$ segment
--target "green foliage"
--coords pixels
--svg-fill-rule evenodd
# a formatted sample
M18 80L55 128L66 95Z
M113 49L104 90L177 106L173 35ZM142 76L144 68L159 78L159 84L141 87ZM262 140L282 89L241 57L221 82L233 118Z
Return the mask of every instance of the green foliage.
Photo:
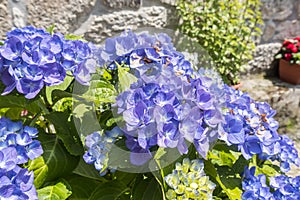
M229 84L235 84L239 82L238 75L246 61L252 58L252 54L255 47L254 38L260 35L261 31L259 27L262 23L260 7L260 0L204 0L179 0L177 4L177 10L181 18L182 22L179 29L190 37L195 38L198 43L205 48L215 64L217 70L221 75L224 81Z
M54 126L56 135L60 138L66 148L71 155L78 156L83 154L83 149L82 144L78 135L74 124L72 120L73 119L69 119L69 114L66 112L53 112L45 116L45 118L49 120Z
M237 198L241 196L242 192L241 185L241 178L240 176L245 168L243 167L247 165L247 162L240 153L237 153L231 150L229 150L228 146L224 145L215 145L218 147L212 151L208 156L208 160L204 161L205 163L205 169L206 173L210 176L215 183L216 183L217 187L214 192L215 196L222 198L227 197L232 200ZM243 166L240 165L241 161L244 161Z
M38 195L38 199L41 200L64 200L68 198L72 193L62 182L57 183L57 184L45 187L38 190L37 189Z
M52 92L55 90L59 90L63 91L66 90L74 79L74 77L73 76L69 76L67 75L62 83L58 85L50 86L46 86L46 98L50 105L54 104L53 103L52 96Z
M54 134L50 134L44 133L41 129L39 132L39 138L38 138L42 145L44 152L42 156L43 156L43 160L39 160L36 162L34 162L30 168L38 170L41 170L41 168L46 168L45 164L46 165L47 165L48 170L43 171L43 173L48 172L46 176L47 177L42 179L46 181L51 181L56 180L61 177L65 176L71 173L76 167L79 161L79 156L75 156L70 154L65 147L61 140ZM42 174L43 178L46 175ZM40 182L39 185L41 184Z
M131 84L137 81L137 79L134 75L130 74L127 69L121 66L116 63L118 67L118 73L119 83L118 88L119 86L119 92L122 92L128 89L129 89Z
M35 181L34 179L34 184L36 188L40 188L43 184L45 181L47 177L48 171L48 167L45 163L44 158L41 156L36 159L32 161L29 161L28 166L28 170L33 171L34 173Z

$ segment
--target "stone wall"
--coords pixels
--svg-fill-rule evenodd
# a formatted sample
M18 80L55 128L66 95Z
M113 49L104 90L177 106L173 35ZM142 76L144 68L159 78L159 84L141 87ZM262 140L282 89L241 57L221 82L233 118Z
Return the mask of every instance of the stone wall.
M178 22L174 7L176 0L47 0L43 1L29 0L0 0L0 38L4 38L6 32L13 27L21 27L27 25L33 25L37 27L48 27L55 23L57 30L64 33L84 34L88 40L99 43L106 37L111 36L122 31L126 28L136 29L140 27L175 28ZM265 24L262 26L263 34L260 40L261 44L273 42L280 42L285 38L300 35L300 0L262 0L262 5L263 17Z
M282 42L286 38L288 38L300 35L300 0L262 0L262 12L264 23L263 30L263 34L261 38L261 43L278 42Z
M174 28L178 22L175 12L175 0L47 0L43 1L27 0L0 0L0 38L4 38L7 31L11 30L12 27L22 27L26 25L31 25L46 28L54 24L57 31L64 33L72 33L85 36L85 38L92 42L99 43L105 38L119 33L125 29L130 28L134 30L138 28L146 27L165 28Z

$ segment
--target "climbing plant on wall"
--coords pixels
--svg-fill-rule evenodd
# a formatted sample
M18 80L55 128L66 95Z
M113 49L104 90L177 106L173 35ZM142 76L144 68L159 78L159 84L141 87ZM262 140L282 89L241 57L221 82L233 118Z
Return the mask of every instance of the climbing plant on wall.
M181 19L180 30L184 33L193 38L206 49L214 62L217 70L221 75L224 81L229 84L235 84L239 82L238 74L242 70L242 66L250 59L252 58L252 53L255 48L255 44L254 39L262 33L259 27L262 23L260 7L261 3L260 0L187 0L179 0L177 3L177 10Z

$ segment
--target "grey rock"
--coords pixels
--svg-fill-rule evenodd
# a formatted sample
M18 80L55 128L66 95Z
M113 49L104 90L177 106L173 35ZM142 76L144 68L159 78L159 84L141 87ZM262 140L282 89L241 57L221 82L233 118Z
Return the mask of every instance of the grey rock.
M70 1L66 0L52 0L42 1L28 0L27 6L28 14L28 24L31 24L37 27L42 27L47 28L54 24L57 31L64 33L71 33L78 28L83 21L89 16L95 5L96 0L84 1L86 0L74 0Z
M174 6L176 5L176 0L160 0L162 3L167 4Z
M258 45L256 48L254 53L253 54L253 58L252 60L248 62L248 64L244 66L245 70L244 74L248 74L249 75L255 73L263 73L263 72L269 75L274 75L275 71L274 70L275 66L273 62L275 54L279 51L282 44L280 43L268 43L270 44L266 44Z
M263 36L262 37L264 41L266 41L270 40L273 36L275 32L276 28L276 24L272 21L270 21L266 23Z
M1 26L0 33L0 40L3 40L5 37L7 32L13 27L12 22L12 17L10 11L9 13L8 2L7 0L0 0L0 28Z
M141 0L113 0L115 1L107 0L103 0L104 5L105 5L111 8L124 8L128 7L133 8L140 8L141 4Z
M285 1L279 0L262 0L262 15L263 19L268 20L272 19L275 20L281 20L281 21L286 19L290 16L291 16L293 12L294 2L296 1L292 0L283 0Z
M110 37L119 33L127 29L135 30L142 27L150 27L161 28L166 26L167 22L167 10L165 7L157 6L150 7L143 7L137 11L125 10L104 15L100 16L95 16L90 26L89 30L86 31L85 37L87 40L92 41L98 44L102 42L105 38Z
M25 22L26 17L24 12L22 12L19 8L15 7L12 8L13 20L13 24L15 27L19 27L20 28L25 26L26 24L26 20Z
M286 20L288 21L284 21L278 24L277 23L276 33L273 38L274 40L278 40L282 41L287 38L291 38L299 35L300 27L300 21L296 20Z

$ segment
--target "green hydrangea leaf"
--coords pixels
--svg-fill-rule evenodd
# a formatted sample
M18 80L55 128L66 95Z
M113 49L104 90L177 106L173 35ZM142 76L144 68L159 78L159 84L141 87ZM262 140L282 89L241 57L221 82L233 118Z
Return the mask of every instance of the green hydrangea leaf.
M75 156L78 156L83 154L83 147L80 139L77 133L77 131L73 121L68 117L70 117L68 112L53 112L45 116L45 118L49 120L51 124L53 124L55 128L56 134L62 141L69 153Z
M129 199L128 193L129 189L127 186L120 182L116 181L111 181L109 182L103 183L98 186L93 192L89 198L88 200L122 200Z
M68 199L68 200L89 199L91 195L95 190L102 182L94 179L92 179L85 177L80 176L75 174L71 174L71 175L65 178L65 179L68 183L72 189L72 194Z
M61 90L63 91L67 89L74 79L74 77L70 75L67 75L62 83L58 85L48 86L44 87L47 89L45 89L46 93L46 98L50 105L54 104L53 103L52 96L52 92L55 90Z
M154 200L163 199L163 195L158 183L156 182L155 178L148 178L144 179L143 177L138 181L137 181L134 187L133 194L132 193L133 199L134 200Z
M39 135L38 139L41 143L44 152L42 156L43 156L44 163L46 164L48 168L48 172L52 172L47 174L45 181L50 181L55 180L59 177L68 175L70 173L74 170L78 163L80 157L71 155L66 149L64 145L60 139L54 134L48 134L44 132L41 130L39 130ZM39 163L40 168L41 168L45 167ZM36 164L35 167L37 171L39 169Z
M125 91L129 89L131 84L136 82L137 81L137 77L136 77L130 73L128 72L127 68L121 66L117 64L118 68L118 73L119 83L118 88L120 93L121 92Z
M44 158L41 156L35 159L36 160L29 161L28 166L28 170L34 172L34 184L36 188L40 188L43 184L46 179L48 172L48 167L45 163Z
M69 189L67 189L66 185L61 182L58 183L54 185L48 186L47 186L38 190L37 191L38 195L38 199L41 200L64 200L68 198L72 193Z

